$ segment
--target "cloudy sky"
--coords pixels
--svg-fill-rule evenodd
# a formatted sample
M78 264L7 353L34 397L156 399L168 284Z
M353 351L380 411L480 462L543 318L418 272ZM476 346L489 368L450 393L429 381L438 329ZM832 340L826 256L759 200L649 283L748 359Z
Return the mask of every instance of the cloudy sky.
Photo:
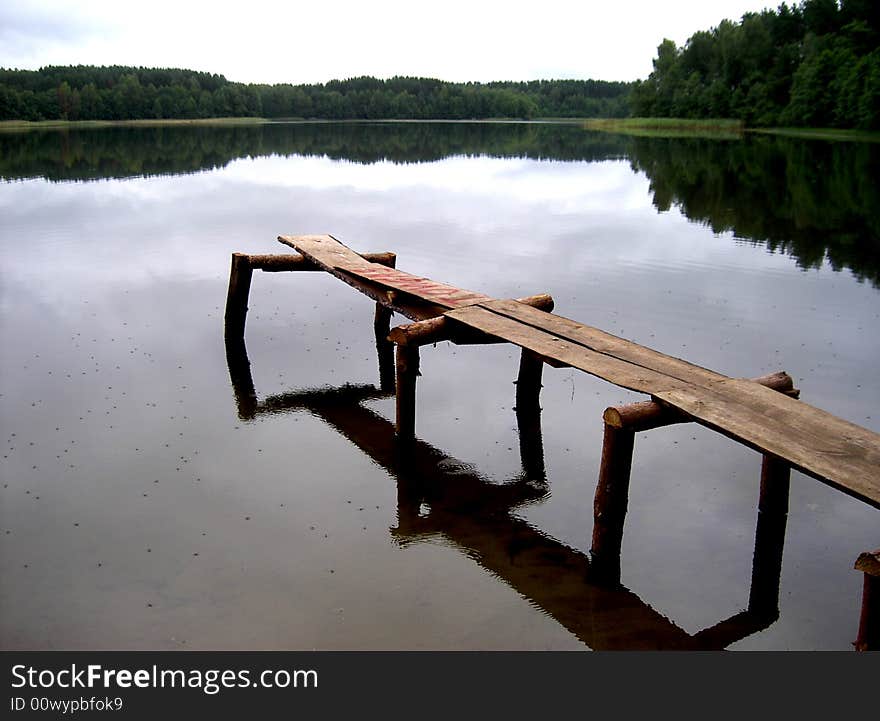
M215 0L211 2L180 0L1 0L0 5L0 67L36 69L45 65L90 64L188 68L224 74L230 80L244 82L318 82L360 75L383 77L402 75L434 77L454 81L521 80L543 78L592 78L608 80L631 80L648 76L657 45L666 36L681 44L695 31L712 27L725 18L738 20L744 13L778 5L760 0L529 0L447 0L427 3L416 0L309 0Z

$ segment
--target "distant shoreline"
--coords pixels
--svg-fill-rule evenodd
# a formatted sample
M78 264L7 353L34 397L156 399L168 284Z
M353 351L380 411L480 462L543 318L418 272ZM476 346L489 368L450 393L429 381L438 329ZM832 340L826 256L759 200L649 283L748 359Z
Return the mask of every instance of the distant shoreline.
M76 129L128 127L213 126L241 126L292 123L476 123L550 123L579 124L588 130L648 137L703 137L721 139L740 139L747 133L774 135L807 139L870 142L880 142L880 132L827 128L748 128L742 121L733 119L645 118L536 118L527 120L508 118L472 119L403 119L395 118L332 120L313 118L224 117L220 118L107 120L88 120L76 121L54 120L35 121L15 120L0 121L0 131L38 130L43 129Z

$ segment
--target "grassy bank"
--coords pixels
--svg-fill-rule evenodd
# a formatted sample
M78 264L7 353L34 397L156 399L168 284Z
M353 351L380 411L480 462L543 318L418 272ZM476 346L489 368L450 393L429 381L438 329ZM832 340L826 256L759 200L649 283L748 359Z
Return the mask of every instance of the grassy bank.
M826 128L798 128L792 127L746 128L741 120L727 119L640 118L626 118L622 119L589 119L582 121L587 129L642 136L673 137L688 137L741 138L744 133L768 134L808 139L867 142L880 142L880 132Z
M622 118L618 119L588 119L583 122L586 129L643 136L674 137L699 137L703 136L736 139L741 137L744 130L743 121L730 119L695 119L673 118Z

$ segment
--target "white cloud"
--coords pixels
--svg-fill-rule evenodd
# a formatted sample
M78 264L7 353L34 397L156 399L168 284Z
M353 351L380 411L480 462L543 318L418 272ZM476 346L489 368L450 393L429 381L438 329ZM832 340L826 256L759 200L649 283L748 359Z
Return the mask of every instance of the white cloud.
M246 82L318 82L359 75L419 75L457 81L519 80L556 77L631 80L648 75L657 46L665 36L681 43L695 31L712 27L725 17L737 19L744 13L776 5L762 0L670 0L664 3L624 0L612 4L550 0L544 2L449 0L443 4L379 0L373 2L283 3L266 0L206 3L159 0L146 4L110 0L38 0L28 3L11 1L0 10L0 66L36 68L51 64L139 65L155 67L182 67L224 74L230 80Z

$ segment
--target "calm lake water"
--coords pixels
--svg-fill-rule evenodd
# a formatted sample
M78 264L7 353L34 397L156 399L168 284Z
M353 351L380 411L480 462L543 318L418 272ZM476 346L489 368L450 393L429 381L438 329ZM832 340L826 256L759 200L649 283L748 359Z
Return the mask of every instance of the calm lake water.
M733 376L750 377L785 369L802 390L802 400L880 432L880 188L880 145L756 137L741 140L641 139L586 132L573 124L282 124L257 127L128 129L0 134L0 329L0 422L2 429L0 508L0 636L3 648L360 649L566 649L700 646L710 629L748 606L761 456L693 423L637 434L619 588L596 585L589 576L593 505L605 407L641 398L572 369L544 369L542 453L531 445L523 464L513 405L519 350L508 345L426 347L418 390L418 453L413 468L395 467L392 440L393 399L380 392L370 301L326 274L254 273L246 340L256 402L239 414L248 379L224 347L223 318L231 252L284 253L278 234L330 233L360 252L394 250L401 269L502 298L551 292L559 313ZM745 628L716 644L733 649L849 649L856 635L862 587L854 559L880 542L879 511L793 472L777 619Z

